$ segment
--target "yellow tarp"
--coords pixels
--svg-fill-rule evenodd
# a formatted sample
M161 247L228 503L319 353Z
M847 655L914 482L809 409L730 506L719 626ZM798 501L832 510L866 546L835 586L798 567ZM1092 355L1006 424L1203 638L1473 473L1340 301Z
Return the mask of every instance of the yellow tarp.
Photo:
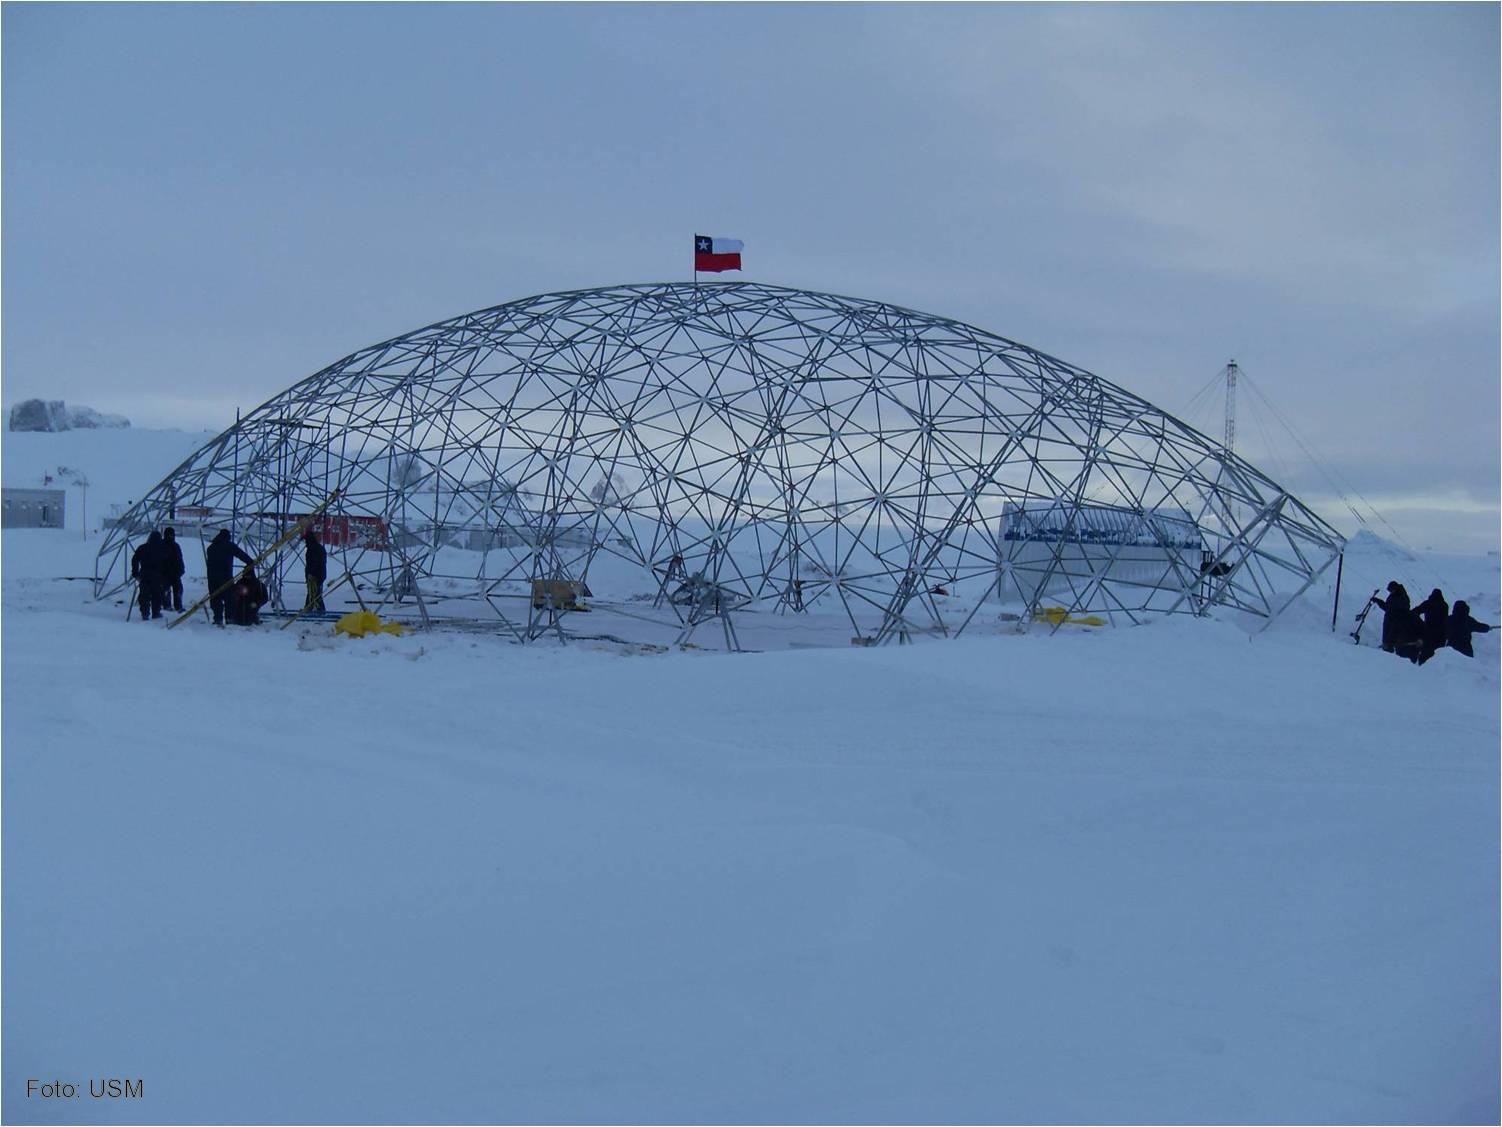
M1039 609L1033 616L1033 620L1037 622L1044 622L1056 626L1062 623L1069 624L1075 624L1096 627L1106 625L1106 621L1098 616L1090 615L1071 617L1063 607L1045 607Z
M360 610L345 614L335 623L334 630L336 634L345 634L352 637L363 637L369 634L383 632L395 635L403 635L405 631L401 624L394 622L383 622L376 613L366 610Z

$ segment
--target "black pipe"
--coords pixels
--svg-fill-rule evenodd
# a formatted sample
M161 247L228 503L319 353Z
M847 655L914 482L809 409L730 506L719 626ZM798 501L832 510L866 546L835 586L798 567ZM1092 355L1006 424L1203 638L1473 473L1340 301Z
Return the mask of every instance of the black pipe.
M1343 550L1338 556L1337 577L1334 598L1334 606L1332 610L1332 632L1336 631L1336 625L1338 617L1338 610L1340 598L1341 584L1343 569Z

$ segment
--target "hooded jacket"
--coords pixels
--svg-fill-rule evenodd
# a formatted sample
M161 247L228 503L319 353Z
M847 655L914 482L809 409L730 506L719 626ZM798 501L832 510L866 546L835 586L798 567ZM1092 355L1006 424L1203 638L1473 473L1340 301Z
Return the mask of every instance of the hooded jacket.
M153 530L145 543L138 547L132 556L131 567L131 577L145 583L159 583L162 574L164 555L163 540L160 532Z
M1374 599L1375 604L1384 610L1381 645L1385 649L1391 649L1409 640L1413 633L1409 595L1403 585L1394 581L1388 584L1388 600Z
M1475 656L1472 647L1472 632L1490 632L1492 626L1477 621L1470 616L1468 604L1462 600L1457 600L1447 622L1447 640L1450 647L1470 658Z
M253 565L255 561L233 542L227 529L221 529L205 550L205 558L207 574L207 584L211 594L228 583L232 577L233 561L236 557L248 565Z
M1446 644L1447 626L1450 610L1439 589L1434 589L1424 602L1414 609L1414 614L1422 618L1421 637L1426 647L1430 649L1442 648Z
M185 565L180 545L176 542L175 533L171 528L164 533L162 544L162 574L168 584L173 584L185 574Z
M326 550L312 531L308 530L304 533L305 557L305 574L307 578L323 582L326 578Z

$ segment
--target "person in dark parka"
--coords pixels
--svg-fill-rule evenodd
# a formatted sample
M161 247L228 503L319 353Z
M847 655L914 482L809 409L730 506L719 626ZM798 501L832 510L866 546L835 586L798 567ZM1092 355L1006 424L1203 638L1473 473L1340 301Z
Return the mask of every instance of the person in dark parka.
M248 565L253 565L254 560L232 541L228 529L221 529L205 550L207 584L211 597L211 607L215 625L223 626L226 606L232 595L231 582L233 570L233 562L236 557Z
M170 609L180 613L183 609L182 599L183 593L183 577L185 573L185 566L180 545L176 541L174 528L166 527L163 533L163 564L162 568L163 586L162 598L164 609Z
M318 540L313 530L309 528L304 532L306 596L304 607L305 612L325 613L325 608L322 595L323 585L327 577L326 549Z
M139 547L132 556L131 569L132 578L137 581L141 621L162 618L164 552L162 534L153 529L146 542Z
M259 609L268 601L269 595L265 586L256 575L253 566L247 566L232 589L233 595L230 607L230 619L238 625L247 626L260 625Z
M1450 608L1439 589L1435 589L1413 612L1421 621L1420 634L1421 647L1417 662L1422 664L1431 658L1437 650L1445 646Z
M1457 600L1447 623L1447 643L1451 648L1468 657L1474 657L1472 645L1472 632L1489 632L1493 629L1491 625L1479 622L1470 617L1468 602Z
M1392 653L1410 637L1410 598L1404 586L1394 580L1387 585L1388 595L1387 601L1373 596L1372 602L1384 610L1381 645L1382 650Z

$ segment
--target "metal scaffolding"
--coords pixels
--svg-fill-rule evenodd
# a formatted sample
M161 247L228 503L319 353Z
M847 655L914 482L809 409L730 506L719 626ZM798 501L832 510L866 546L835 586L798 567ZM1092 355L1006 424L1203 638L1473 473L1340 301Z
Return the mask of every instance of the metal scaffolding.
M1344 546L1333 527L1228 448L1127 391L1079 368L975 327L883 303L753 283L628 285L538 296L454 318L358 351L274 396L196 452L115 522L97 555L95 595L108 596L128 583L131 541L164 524L228 529L250 550L268 543L337 488L341 498L315 525L331 554L330 567L374 606L408 607L424 621L490 620L520 640L567 636L576 614L613 608L616 622L651 624L683 643L712 621L734 649L738 624L755 615L834 616L863 643L963 631L985 606L1013 607L1024 623L1046 604L1126 622L1222 605L1271 619L1319 576Z

